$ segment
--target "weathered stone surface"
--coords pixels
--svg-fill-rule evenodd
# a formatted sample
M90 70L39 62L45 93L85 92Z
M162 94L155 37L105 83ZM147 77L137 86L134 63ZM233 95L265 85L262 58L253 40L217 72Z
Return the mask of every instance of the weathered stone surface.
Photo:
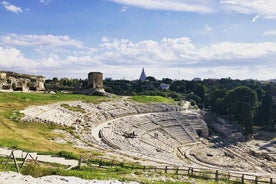
M91 87L95 89L103 89L103 74L100 72L90 72L88 75L88 87Z
M52 123L60 125L74 127L76 132L84 142L93 142L109 149L117 149L129 154L152 159L159 162L175 163L180 162L178 155L178 148L186 144L199 142L200 138L196 131L201 130L202 134L208 137L208 128L201 114L197 111L187 111L183 108L179 106L160 103L152 103L148 104L136 103L122 100L113 102L105 102L98 104L93 104L79 101L71 102L57 103L45 106L30 107L22 111L26 116L22 120L48 123ZM71 111L63 107L64 103L68 105L80 108L86 110L83 112ZM130 134L134 136L125 136ZM100 134L101 139L98 138ZM134 139L129 139L131 137Z
M45 77L41 76L30 75L26 74L21 74L13 72L5 71L7 72L2 71L4 72L0 72L0 90L8 90L27 91L31 91L29 90L37 91L41 91L45 90L44 84L45 80Z
M52 175L35 178L29 175L23 175L18 173L12 172L0 172L0 183L3 184L20 184L18 183L25 184L39 184L66 184L140 184L137 182L130 182L132 181L126 182L114 180L86 180L75 177L69 176L64 176Z
M104 95L105 93L104 87L103 84L103 74L100 72L90 72L89 74L88 72L88 77L87 82L80 82L78 86L76 87L75 92L77 93L89 95L98 94Z
M256 141L238 142L230 136L216 135L209 136L208 128L203 118L204 114L197 110L193 110L189 108L187 102L183 107L159 103L145 104L138 103L122 100L117 101L105 102L98 104L93 104L79 101L58 103L43 106L30 107L20 112L25 114L23 120L27 121L59 124L60 125L73 127L81 142L96 144L110 153L121 155L128 155L135 158L163 164L170 164L180 166L184 165L189 166L232 170L258 172L262 173L275 172L275 133L265 139L266 134L259 133L260 140ZM66 106L74 106L75 111L69 110ZM227 126L230 132L235 132L233 127ZM63 103L68 104L64 107ZM78 111L78 108L83 110Z

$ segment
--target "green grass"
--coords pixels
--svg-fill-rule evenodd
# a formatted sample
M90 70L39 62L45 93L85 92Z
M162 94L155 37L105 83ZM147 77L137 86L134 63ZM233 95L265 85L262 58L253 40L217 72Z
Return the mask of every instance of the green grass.
M91 96L76 94L66 94L60 93L54 94L34 93L25 93L21 92L3 93L0 92L0 103L9 103L11 108L12 105L15 105L20 102L20 104L31 105L38 105L44 103L50 103L64 101L71 101L75 100L92 102L95 103L99 103L103 101L107 101L108 99L107 97L97 96Z
M54 94L32 93L26 93L16 92L12 93L0 92L0 146L3 147L21 149L27 151L36 151L40 153L55 153L57 154L65 150L74 154L79 155L85 151L81 149L75 149L69 144L59 144L52 141L52 139L59 136L51 132L54 129L63 129L67 131L68 128L62 127L55 125L50 124L32 123L21 122L20 119L22 115L19 111L29 106L34 105L43 105L57 102L70 101L84 101L92 103L99 103L105 101L109 101L110 99L106 97L90 96L74 94Z
M84 109L79 106L71 106L68 104L61 104L61 107L63 107L71 111L79 112L82 113L86 113L85 109Z
M69 159L79 159L79 156L75 154L72 152L65 151L61 151L57 153L57 156L63 157Z
M170 174L166 174L163 172L154 172L154 170L148 171L143 171L143 167L139 167L140 169L134 169L126 164L123 166L117 162L111 167L98 167L98 164L86 166L82 166L81 170L77 169L66 170L66 166L56 164L44 163L40 163L40 166L36 165L33 161L29 161L20 169L20 173L26 175L30 175L34 177L40 177L50 175L73 176L88 180L108 180L131 181L138 181L139 183L150 184L161 184L165 183L172 184L226 184L240 184L240 182L235 182L223 180L219 180L217 183L214 179L208 180L204 177L198 176L190 176ZM0 157L0 171L16 171L14 164L11 160L5 169L3 163L6 163L6 158ZM18 162L19 166L22 160Z
M129 98L136 102L145 103L159 102L160 103L170 103L170 104L174 103L173 99L167 98L160 96L132 96L134 97Z
M39 166L31 162L26 164L23 168L20 169L20 172L25 175L30 175L34 177L40 177L50 175L73 176L88 180L108 180L131 181L137 181L141 183L148 184L161 184L165 183L172 184L194 184L192 183L201 184L238 184L238 182L234 182L224 181L221 180L217 182L213 180L206 180L202 178L197 177L197 178L185 176L179 176L172 174L163 174L165 173L160 174L152 172L143 172L142 170L138 170L134 169L118 167L106 168L100 168L95 166L93 167L84 167L80 170L77 169L67 170L64 166L56 167L56 165L50 164L43 164ZM7 170L15 171L15 167L10 163L6 169ZM0 164L0 171L4 170L3 164ZM1 163L6 159L0 158Z

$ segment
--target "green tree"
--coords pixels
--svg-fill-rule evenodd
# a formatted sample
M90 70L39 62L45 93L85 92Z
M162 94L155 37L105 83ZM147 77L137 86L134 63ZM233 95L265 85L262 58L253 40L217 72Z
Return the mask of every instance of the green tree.
M57 77L53 77L53 79L52 80L54 84L57 84L59 81Z
M180 93L186 93L185 82L186 81L183 80L179 81L175 81L171 84L170 89L172 91L174 91Z
M216 89L212 91L206 96L205 104L206 102L206 107L211 109L215 112L221 115L225 115L226 113L226 109L224 103L224 99L227 93L228 92L224 89Z
M249 134L252 133L253 129L253 119L258 103L257 95L253 90L248 87L244 86L240 86L242 87L237 87L232 90L229 91L225 98L225 103L227 106L227 110L228 114L233 116L237 121L239 124L245 128L245 133Z
M263 98L262 99L261 104L259 108L257 120L259 125L263 127L265 127L274 128L276 121L276 102L272 99L275 99L276 93L276 89L274 85L270 84L269 84L265 86L265 94Z
M192 92L186 96L185 99L185 100L189 101L193 101L197 104L195 105L201 105L201 98L197 95L194 93Z
M148 76L147 78L146 76L146 80L151 81L156 81L156 79L152 76Z
M201 84L195 84L194 87L193 92L198 96L201 98L201 103L204 103L205 97L205 89L203 85Z
M172 83L172 79L167 78L163 78L161 82L163 83L170 84Z

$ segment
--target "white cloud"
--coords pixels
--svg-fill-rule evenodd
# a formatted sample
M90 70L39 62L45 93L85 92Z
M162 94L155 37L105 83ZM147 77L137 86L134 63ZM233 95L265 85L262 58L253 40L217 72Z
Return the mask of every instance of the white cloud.
M195 46L192 44L190 39L185 37L173 39L169 38L164 38L159 42L151 40L142 41L135 43L131 41L125 39L119 40L116 39L112 41L102 43L100 47L101 49L101 54L97 55L98 59L108 61L113 61L113 64L127 64L125 63L131 64L135 61L141 64L151 64L157 61L166 64L185 59L191 59Z
M64 36L44 35L23 35L13 34L9 34L1 37L1 41L5 44L9 45L22 46L30 46L49 47L72 47L81 48L82 46L82 42L72 39L68 36Z
M126 6L123 6L121 10L123 12L128 11L126 10L130 7Z
M45 5L47 5L51 3L51 0L39 0L39 2Z
M263 35L264 36L276 36L276 29L272 30L269 30L264 32Z
M210 0L161 0L109 0L120 4L121 4L129 6L134 6L147 9L154 9L159 10L176 11L193 12L206 13L211 13L215 10L211 7L209 5Z
M109 42L111 40L107 37L102 37L102 42Z
M251 21L252 23L261 17L267 19L276 19L276 1L274 0L219 0L221 1L213 0L109 0L111 1L120 4L124 5L121 11L126 11L128 6L132 6L147 9L157 10L174 11L192 12L201 13L210 13L226 11L232 11L243 14L249 14L254 15Z
M199 30L194 32L193 34L198 35L202 35L200 36L205 35L213 31L213 28L208 24L206 24L202 27L203 28Z
M101 46L102 54L97 53L101 60L112 60L114 65L119 64L131 63L134 61L138 62L145 64L156 64L171 65L178 64L178 65L199 63L205 60L210 60L208 61L216 60L229 61L238 59L242 60L243 59L260 58L268 56L272 54L276 55L276 43L272 42L250 43L246 43L224 42L213 44L207 46L201 47L196 47L189 38L185 37L180 38L164 38L160 41L147 40L135 43L128 40L123 39L104 42Z
M213 30L211 26L207 24L205 24L204 27L204 31L207 32L211 32Z
M236 12L244 14L257 14L257 16L252 20L253 22L257 19L255 18L263 17L267 19L276 19L276 1L274 0L230 0L221 0L220 3L230 9Z
M260 16L261 15L258 15L254 17L251 22L252 23L256 22L258 18L259 20Z
M271 54L276 54L276 43L271 42L253 43L243 43L225 42L221 42L223 43L212 44L208 46L198 49L198 55L200 59L215 60L229 60L242 59L261 58L267 56Z
M20 13L22 13L23 12L21 8L22 7L19 7L9 3L10 2L4 1L2 1L2 4L5 8L7 10L17 14Z
M75 48L75 50L64 54L57 53L51 50L47 50L42 55L35 58L28 57L23 54L24 52L16 48L8 48L0 47L0 68L11 68L18 67L25 69L27 74L30 71L36 71L41 74L53 77L59 73L59 76L65 76L78 77L81 73L83 78L92 69L95 71L101 71L108 77L135 79L136 74L135 71L140 72L137 68L145 67L150 71L149 75L155 76L158 78L166 77L175 78L192 78L196 76L203 78L227 77L238 78L257 78L261 79L266 78L271 78L276 75L273 73L276 66L274 59L276 55L276 42L271 42L249 43L227 42L223 42L202 46L197 46L188 37L172 38L164 38L158 41L150 40L146 40L135 42L125 39L108 39L103 36L102 42L98 47L92 48Z
M23 53L19 50L15 48L6 48L0 47L0 58L1 62L0 63L0 67L6 68L13 67L31 67L35 64L33 61L29 60L28 59L24 57Z

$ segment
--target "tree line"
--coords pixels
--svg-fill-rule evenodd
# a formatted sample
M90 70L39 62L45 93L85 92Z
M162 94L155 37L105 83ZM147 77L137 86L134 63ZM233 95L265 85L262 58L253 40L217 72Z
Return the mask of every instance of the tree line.
M158 95L172 98L178 101L181 100L187 100L202 109L207 109L219 115L229 119L232 121L237 123L243 127L246 134L249 134L253 132L253 127L258 126L262 128L271 129L269 130L275 129L276 123L276 82L265 82L254 80L234 80L230 78L216 79L208 79L200 81L176 80L165 78L161 80L157 80L153 77L147 77L146 81L111 80L104 80L105 91L119 95ZM165 90L160 89L160 84L162 83L170 84L169 89Z

